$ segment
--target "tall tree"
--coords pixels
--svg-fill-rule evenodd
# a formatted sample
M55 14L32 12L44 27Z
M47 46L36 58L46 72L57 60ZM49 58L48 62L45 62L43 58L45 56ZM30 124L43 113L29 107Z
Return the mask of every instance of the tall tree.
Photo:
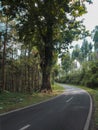
M98 60L98 27L97 25L93 31L93 35L94 47L96 53L96 57Z
M85 38L82 43L81 49L81 53L84 61L87 57L87 55L89 51L89 44L87 40Z
M72 61L70 55L70 53L66 53L66 54L62 56L61 62L63 70L67 73L65 74L67 74L71 68Z
M78 44L76 44L72 52L72 58L73 60L77 59L79 62L80 58L80 48Z
M31 42L35 45L36 45L40 55L41 61L40 65L42 72L42 84L41 89L44 89L51 90L50 77L50 75L53 63L54 56L54 52L57 51L61 52L61 51L66 49L69 44L76 38L76 39L80 36L81 38L81 32L82 34L85 30L85 26L84 28L82 21L79 21L77 18L81 16L85 13L86 13L86 8L84 2L84 0L77 0L79 1L73 0L61 0L63 1L57 0L31 0L12 0L12 2L9 1L11 0L3 0L1 5L8 5L10 14L10 18L17 18L18 22L18 26L17 26L21 35L22 40L28 37Z

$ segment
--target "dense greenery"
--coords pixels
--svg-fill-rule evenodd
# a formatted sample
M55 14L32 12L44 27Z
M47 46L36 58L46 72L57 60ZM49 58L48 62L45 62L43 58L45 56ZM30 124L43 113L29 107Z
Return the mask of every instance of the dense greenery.
M60 82L66 83L69 84L84 85L88 87L94 88L98 87L98 61L93 61L95 62L91 62L87 63L87 62L84 64L82 69L80 70L75 71L68 74L62 77L61 76Z
M40 70L42 85L38 88L42 89L51 90L50 76L51 74L52 68L55 62L55 56L59 53L64 52L70 43L75 39L82 38L82 36L84 37L88 34L85 30L85 26L83 25L83 21L78 19L80 17L84 14L87 13L85 5L85 0L82 1L78 0L61 0L63 1L57 0L22 0L11 0L13 1L7 0L0 0L0 16L2 24L6 26L0 31L0 44L2 44L1 51L2 68L1 68L0 72L2 75L2 77L0 85L1 90L6 90L4 89L18 91L24 90L24 89L29 91L36 86L34 82L34 78L36 77L34 74L38 74ZM32 59L32 48L34 47L36 48L38 52L35 56L35 57L39 57L39 64L36 65L36 61L35 63L34 60L35 58ZM25 48L19 49L21 53L19 56L16 55L20 53L16 53L14 47L18 50L18 46L22 46L23 44ZM38 75L37 77L37 81L39 81L40 80ZM35 67L38 67L37 72L33 72L36 71ZM86 0L89 2L91 1Z
M98 30L97 26L96 26L92 33L93 37L94 44L90 43L92 42L89 43L87 39L84 39L81 46L77 45L74 47L72 53L71 52L69 58L66 58L66 55L62 57L61 63L62 67L61 65L62 72L66 71L66 64L68 65L67 69L70 68L68 72L66 73L62 73L61 76L56 78L57 81L64 83L80 85L82 85L92 88L97 88L98 86L98 52L98 48L97 44L98 44L96 40L97 38L96 36L98 32Z

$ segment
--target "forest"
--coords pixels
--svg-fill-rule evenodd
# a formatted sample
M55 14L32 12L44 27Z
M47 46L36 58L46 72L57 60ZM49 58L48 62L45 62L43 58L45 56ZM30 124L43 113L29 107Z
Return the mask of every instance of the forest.
M97 34L98 36L98 27L96 26L92 33L94 44L88 42L86 38L87 36L91 36L88 31L83 24L83 20L79 19L83 14L87 13L85 2L89 4L92 2L89 0L61 0L63 1L57 0L46 0L48 1L42 0L12 0L12 2L9 0L0 0L0 92L5 90L13 92L27 92L32 93L30 92L36 91L47 90L52 91L51 84L55 81L72 84L81 84L86 85L89 87L96 87L98 84L98 72L97 74L98 67L97 63L98 56L97 51L98 47L97 43L98 39ZM84 38L82 46L77 45L74 47L72 53L70 53L69 49L72 48L71 44L74 40L78 40ZM58 56L62 62L58 65ZM77 62L79 62L80 66L77 70Z

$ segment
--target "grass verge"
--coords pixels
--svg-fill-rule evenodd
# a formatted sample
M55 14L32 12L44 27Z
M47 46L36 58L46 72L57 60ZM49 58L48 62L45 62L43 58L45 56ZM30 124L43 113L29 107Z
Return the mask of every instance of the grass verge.
M51 93L33 93L32 95L24 93L13 93L6 91L2 93L0 93L0 113L2 113L6 112L20 108L34 104L38 103L45 100L49 99L60 94L64 91L64 88L56 84L52 85L52 88L53 92Z

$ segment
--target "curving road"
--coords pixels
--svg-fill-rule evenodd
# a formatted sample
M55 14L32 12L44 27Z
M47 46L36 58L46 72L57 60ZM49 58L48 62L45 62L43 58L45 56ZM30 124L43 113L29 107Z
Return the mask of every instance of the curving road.
M63 94L52 99L36 105L33 105L29 107L11 112L5 114L1 114L0 117L0 130L88 130L91 116L92 110L92 101L90 96L88 93L81 89L66 85L63 85L64 88L66 88L66 90Z

